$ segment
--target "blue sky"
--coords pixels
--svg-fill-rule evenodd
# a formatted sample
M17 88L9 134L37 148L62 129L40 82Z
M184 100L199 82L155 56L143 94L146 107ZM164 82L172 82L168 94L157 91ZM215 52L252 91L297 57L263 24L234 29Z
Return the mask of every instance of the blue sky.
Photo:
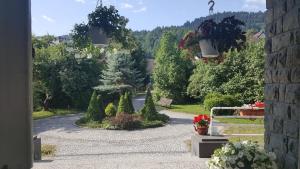
M135 30L150 30L158 26L182 25L187 21L191 21L198 17L204 16L208 16L208 0L103 0L104 5L114 5L119 10L120 14L128 18L129 20L128 28ZM87 22L87 15L95 9L97 0L32 0L32 21L33 33L36 35L43 35L47 34L58 35L62 35L70 33L75 23ZM265 0L215 0L216 3L215 8L215 12L232 11L265 11Z

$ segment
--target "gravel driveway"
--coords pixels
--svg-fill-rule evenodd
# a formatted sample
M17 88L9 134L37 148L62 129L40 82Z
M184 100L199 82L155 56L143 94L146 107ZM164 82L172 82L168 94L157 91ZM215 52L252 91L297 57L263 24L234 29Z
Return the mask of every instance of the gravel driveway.
M43 161L34 163L34 169L206 169L205 162L208 159L200 159L191 155L188 151L188 147L184 141L189 140L193 133L193 129L191 124L193 116L179 113L173 113L166 111L161 111L171 117L170 124L160 128L132 131L117 131L97 129L87 129L79 128L74 125L75 121L80 118L80 114L61 117L56 117L40 120L34 122L34 133L40 136L43 144L49 144L57 146L56 156L44 158ZM133 101L136 109L140 108L143 98L138 98Z

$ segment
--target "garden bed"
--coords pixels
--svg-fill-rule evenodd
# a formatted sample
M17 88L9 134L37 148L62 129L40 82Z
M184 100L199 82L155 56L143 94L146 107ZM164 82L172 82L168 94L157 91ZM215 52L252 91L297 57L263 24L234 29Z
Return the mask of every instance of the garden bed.
M126 115L126 117L115 117L115 119L109 118L105 118L102 122L96 121L89 121L84 117L76 121L75 124L79 126L79 127L94 128L112 130L134 130L150 128L155 128L164 126L168 123L169 119L170 118L166 115L162 114L158 114L158 120L151 120L153 121L147 120L143 120L139 115L135 114L133 115ZM134 117L132 118L132 120L130 116Z

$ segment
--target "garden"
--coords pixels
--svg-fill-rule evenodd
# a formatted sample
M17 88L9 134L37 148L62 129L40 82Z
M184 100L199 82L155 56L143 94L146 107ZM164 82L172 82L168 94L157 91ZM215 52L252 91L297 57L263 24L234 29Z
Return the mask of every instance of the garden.
M214 107L237 107L254 105L261 108L263 100L264 44L264 39L252 40L256 30L247 29L245 23L233 16L223 18L219 23L212 19L206 20L195 30L170 28L162 34L152 54L144 48L145 44L139 40L137 34L126 27L128 19L120 15L116 7L101 6L88 15L88 23L76 24L72 32L73 43L53 43L54 37L49 35L42 37L33 37L33 45L35 49L35 57L33 65L33 74L34 120L57 116L63 116L75 113L84 112L75 123L82 128L87 128L113 130L136 130L166 126L172 119L160 110L197 115L191 123L191 129L200 135L207 135L209 126L212 121L225 126L221 134L225 135L236 134L251 134L247 136L232 136L229 143L216 151L208 163L209 168L258 168L263 166L270 169L275 167L274 156L261 150L264 144L264 123L262 118L249 119L245 118L226 118L226 116L240 116L240 112L229 110L216 110L214 119L209 118L210 110ZM135 110L133 103L134 97L146 90L144 103L139 110ZM157 102L164 97L174 101L170 108L158 107ZM152 73L146 70L148 58L154 59L155 65ZM55 147L50 147L46 154L50 154L54 152ZM94 40L97 39L104 39L102 43Z

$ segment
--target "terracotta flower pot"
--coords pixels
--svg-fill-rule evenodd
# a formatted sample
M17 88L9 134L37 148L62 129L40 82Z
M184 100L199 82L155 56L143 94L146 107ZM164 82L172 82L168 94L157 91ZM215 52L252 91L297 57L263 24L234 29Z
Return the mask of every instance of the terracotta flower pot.
M207 135L208 133L208 127L203 127L200 126L196 128L195 126L195 129L198 133L200 135Z
M264 116L264 110L263 109L261 110L240 110L240 116Z
M200 40L199 43L201 49L202 57L207 58L215 58L219 56L219 52L218 51L213 45L211 40L207 39L202 39L204 40Z

